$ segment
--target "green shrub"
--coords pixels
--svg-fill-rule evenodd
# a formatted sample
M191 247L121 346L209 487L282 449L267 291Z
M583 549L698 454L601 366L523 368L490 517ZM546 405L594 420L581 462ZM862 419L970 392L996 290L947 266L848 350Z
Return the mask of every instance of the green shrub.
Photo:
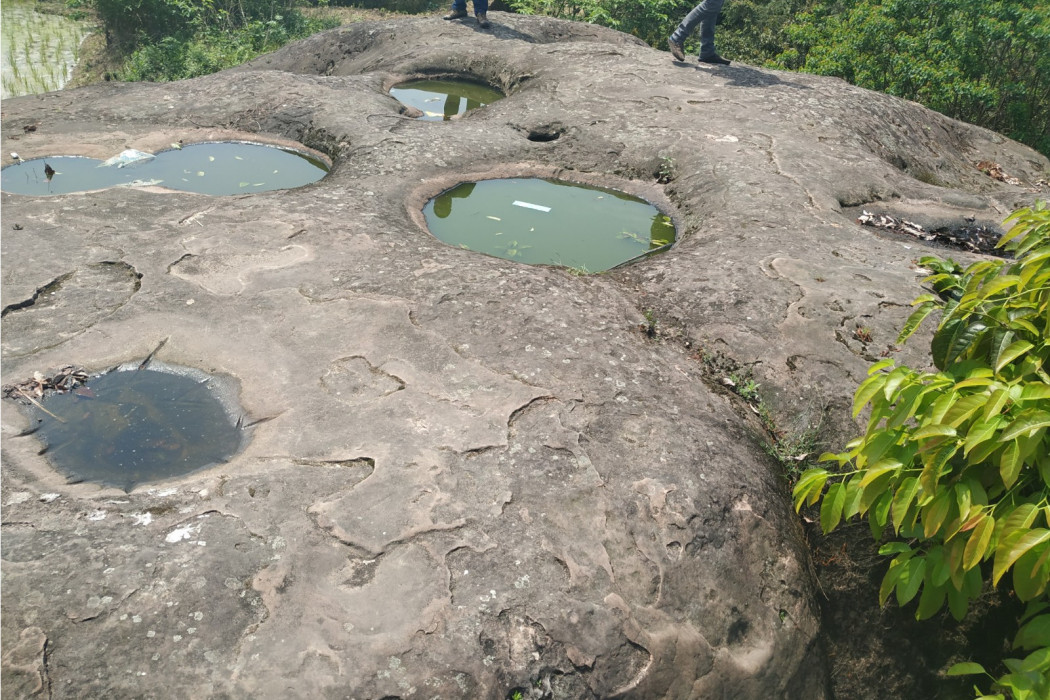
M892 534L879 553L893 558L880 586L880 604L893 595L902 607L917 598L916 618L928 618L946 606L960 620L988 581L995 587L1009 576L1011 594L1030 604L1012 647L1030 652L1022 659L1004 659L1008 672L996 680L997 687L1018 700L1050 697L1050 457L1050 213L1044 204L1012 214L1013 226L1000 243L1016 255L1013 261L980 261L963 269L952 261L926 257L920 261L935 273L926 279L938 294L921 295L897 342L904 342L933 311L942 313L930 347L936 372L920 372L887 360L874 364L855 394L853 417L870 408L865 434L847 444L846 451L821 457L838 464L839 472L816 468L805 471L794 488L795 509L820 502L820 525L828 533L846 519L866 516L875 539ZM951 668L951 675L985 672L978 664L966 663Z
M92 0L109 43L121 46L138 45L171 37L185 40L197 32L207 30L229 31L241 28L256 22L264 22L292 16L299 3L295 0Z
M1017 0L975 3L971 0L829 0L807 3L781 34L785 44L773 62L780 67L841 77L854 84L912 100L957 119L995 130L1050 155L1050 17L1045 0Z
M290 41L338 25L338 20L306 19L298 11L286 17L281 16L265 21L251 21L232 31L213 28L197 32L187 37L168 36L135 50L128 56L118 77L122 80L162 82L201 76L241 64L257 56L277 49Z

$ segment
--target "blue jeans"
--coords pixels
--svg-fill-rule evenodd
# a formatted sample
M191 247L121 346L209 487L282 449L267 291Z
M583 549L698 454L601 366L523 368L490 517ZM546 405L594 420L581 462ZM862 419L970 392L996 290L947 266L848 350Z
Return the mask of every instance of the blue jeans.
M683 44L699 23L700 27L700 44L699 58L707 58L716 54L715 45L715 28L718 16L725 0L704 0L691 11L675 30L671 37L676 43Z
M475 15L482 14L487 14L488 4L488 0L473 0L474 11ZM462 11L466 12L466 0L453 0L451 9L455 12Z

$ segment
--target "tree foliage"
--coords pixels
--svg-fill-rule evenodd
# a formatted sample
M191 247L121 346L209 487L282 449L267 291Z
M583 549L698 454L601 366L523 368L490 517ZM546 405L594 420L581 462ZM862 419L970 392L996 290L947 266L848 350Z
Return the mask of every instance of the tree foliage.
M785 28L786 46L772 59L776 66L841 77L857 85L913 100L955 118L990 128L1050 154L1050 4L1044 0L1002 0L976 3L971 0L837 0L810 4Z
M186 38L203 30L231 31L255 22L278 21L294 14L297 0L93 0L95 9L104 27L108 40L121 46L142 45L171 37Z
M993 587L1007 580L1014 596L1030 605L1012 646L1029 652L1024 658L1004 660L1009 672L996 680L999 688L1016 699L1048 697L1050 685L1050 407L1050 211L1043 205L1013 213L1013 226L1000 243L1015 253L1015 261L980 261L963 269L951 260L921 259L934 273L926 279L937 294L920 295L898 341L903 342L936 310L942 315L930 346L935 371L920 372L886 359L872 366L855 395L853 415L870 410L864 434L847 444L844 453L823 455L822 461L837 462L839 470L807 469L794 488L795 509L820 502L820 525L826 533L852 517L866 517L875 539L893 533L879 553L893 557L880 587L880 604L893 595L902 607L917 598L916 618L928 618L945 607L959 620L989 581ZM977 664L960 664L952 669L956 675L985 672Z
M124 66L117 76L123 80L167 81L209 74L244 62L261 54L278 48L289 41L332 26L331 22L309 20L297 10L298 0L91 0L104 27L108 43L124 56Z

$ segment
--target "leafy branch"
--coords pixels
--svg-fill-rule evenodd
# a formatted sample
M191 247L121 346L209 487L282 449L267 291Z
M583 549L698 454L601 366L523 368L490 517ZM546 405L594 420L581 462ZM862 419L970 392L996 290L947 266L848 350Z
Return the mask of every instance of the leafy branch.
M820 461L837 463L836 472L819 466L803 473L793 491L796 510L820 503L820 524L825 533L852 518L866 516L874 539L893 534L878 552L892 558L879 590L880 605L894 595L900 606L917 599L916 618L929 618L945 607L960 620L988 582L997 587L1009 574L1012 594L1029 604L1012 648L1031 652L1022 659L1004 659L1008 673L994 680L997 689L1017 700L1050 696L1050 495L1050 277L1050 211L1042 204L1011 214L1012 227L999 244L1015 254L1015 261L981 261L962 269L952 261L924 258L921 262L933 272L926 280L936 293L919 296L897 342L905 342L934 311L942 314L931 343L931 358L937 371L921 372L888 360L874 364L854 395L853 418L870 411L864 434L848 443L844 452L823 454ZM948 675L987 673L976 663L954 665Z

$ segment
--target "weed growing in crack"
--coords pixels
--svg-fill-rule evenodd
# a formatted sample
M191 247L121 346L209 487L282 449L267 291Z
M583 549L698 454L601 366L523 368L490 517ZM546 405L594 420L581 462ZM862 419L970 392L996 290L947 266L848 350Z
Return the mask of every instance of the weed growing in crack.
M667 184L675 179L677 172L677 168L674 159L669 156L661 155L660 158L661 163L658 171L657 182L661 184Z
M693 354L693 358L699 361L705 374L741 398L758 418L762 425L767 439L763 441L763 448L779 465L789 485L793 485L804 470L815 464L820 451L820 437L827 407L822 407L816 420L804 415L794 426L787 428L776 418L772 409L763 399L760 390L761 385L754 379L749 368L742 368L732 359L721 353L713 353L701 350Z

